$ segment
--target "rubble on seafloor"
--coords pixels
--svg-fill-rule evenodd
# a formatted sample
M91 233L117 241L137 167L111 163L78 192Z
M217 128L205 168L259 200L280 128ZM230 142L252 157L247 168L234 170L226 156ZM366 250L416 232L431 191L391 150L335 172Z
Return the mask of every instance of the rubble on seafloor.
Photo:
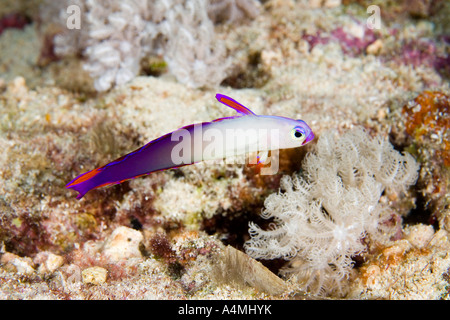
M266 197L278 192L282 176L302 172L302 161L318 139L301 149L280 151L280 171L274 176L263 176L244 164L222 161L206 162L153 174L115 186L91 191L81 200L64 186L77 175L109 162L166 133L186 125L233 115L233 111L219 104L214 97L217 92L227 94L250 108L257 114L280 115L306 121L318 136L332 128L340 134L360 125L371 135L385 137L401 152L408 151L420 165L418 182L405 192L385 192L379 201L391 211L399 227L395 236L382 244L367 238L360 239L367 249L353 257L353 273L343 281L347 295L332 298L369 299L448 299L450 282L449 138L448 15L449 5L441 1L415 1L409 10L404 10L404 0L385 8L380 1L374 1L392 21L384 21L380 30L366 29L367 1L304 1L272 0L261 2L259 14L238 23L216 23L215 33L233 59L222 85L216 88L190 88L175 79L160 56L149 57L142 73L127 83L102 93L97 93L79 55L56 58L43 21L32 15L29 3L18 11L16 0L3 8L2 15L13 12L28 19L22 27L3 28L0 37L0 251L0 299L312 299L294 277L281 277L279 272L287 262L281 259L258 261L246 255L242 246L249 240L248 223L252 221L267 229L271 222L260 218Z

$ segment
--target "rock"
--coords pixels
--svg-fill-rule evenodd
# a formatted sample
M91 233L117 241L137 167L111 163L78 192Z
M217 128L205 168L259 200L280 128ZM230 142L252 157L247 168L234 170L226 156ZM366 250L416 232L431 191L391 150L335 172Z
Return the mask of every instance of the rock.
M64 262L64 258L58 255L56 255L50 252L45 251L37 254L33 261L34 263L39 265L38 270L37 270L39 274L53 273L55 270L62 266Z
M411 227L406 230L406 234L405 238L409 241L410 244L416 248L420 249L428 246L434 235L434 230L433 226L429 225L419 224Z
M33 267L32 266L32 261L30 258L24 257L20 257L14 254L7 252L1 256L0 263L4 265L6 265L5 266L7 270L22 274L30 275L31 274L35 271Z
M216 267L213 271L213 276L218 283L224 283L234 285L242 288L248 286L255 288L257 291L261 291L271 295L279 295L289 288L287 284L262 264L244 253L229 246L227 246L217 262Z
M378 55L381 51L383 48L383 41L380 39L378 39L374 41L374 42L367 46L366 50L367 54L376 55Z
M135 230L127 227L122 226L115 229L113 232L105 242L102 251L103 255L109 260L115 262L131 258L142 258L142 255L139 249L139 245L143 238L141 232Z
M101 267L95 266L97 267L91 267L83 270L81 276L82 274L82 279L83 283L88 283L96 285L98 285L102 284L106 282L107 274L107 270Z

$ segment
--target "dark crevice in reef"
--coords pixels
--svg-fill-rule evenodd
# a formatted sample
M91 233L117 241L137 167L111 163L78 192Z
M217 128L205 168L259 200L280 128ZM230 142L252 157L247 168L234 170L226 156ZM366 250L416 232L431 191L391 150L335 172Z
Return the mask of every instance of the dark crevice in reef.
M403 223L406 225L425 224L434 226L435 231L439 229L439 224L437 218L434 213L437 210L434 210L432 202L425 196L423 194L421 190L427 189L420 177L415 186L412 186L413 190L411 191L415 194L416 200L415 206L403 220ZM402 153L406 150L411 146L412 142L410 137L403 137L403 139L399 139L399 137L392 132L389 136L389 141L393 146L395 150Z
M394 133L391 132L388 137L389 141L395 150L402 153L410 144L404 139L406 138L401 139Z
M247 64L245 68L239 69L234 70L227 78L222 81L221 86L229 86L233 88L239 89L246 88L261 88L269 81L271 77L270 72L264 69L263 65L261 61L261 52L257 51L249 54Z
M259 262L260 262L272 272L277 275L279 275L279 271L286 265L287 261L287 260L280 258L276 258L278 259L266 260L259 260Z
M215 234L219 236L222 241L225 245L229 245L241 251L245 252L244 247L244 243L250 239L248 231L249 227L249 222L253 222L264 229L268 229L270 223L273 223L273 219L263 219L259 214L263 208L263 202L259 203L253 204L251 209L247 209L238 214L234 212L229 212L217 213L212 218L203 220L202 230L211 235ZM284 259L274 259L272 260L257 260L260 262L276 275L286 262Z
M262 209L262 204L259 205L259 210L255 206L254 210L245 210L239 213L233 212L217 212L212 218L206 219L202 222L202 230L211 235L217 234L225 245L229 245L235 248L243 251L243 246L246 241L250 239L248 231L250 220L260 225L268 221L263 219L258 214Z
M423 224L432 225L436 231L439 229L439 224L431 204L421 192L417 192L416 205L404 219L404 224L407 225Z

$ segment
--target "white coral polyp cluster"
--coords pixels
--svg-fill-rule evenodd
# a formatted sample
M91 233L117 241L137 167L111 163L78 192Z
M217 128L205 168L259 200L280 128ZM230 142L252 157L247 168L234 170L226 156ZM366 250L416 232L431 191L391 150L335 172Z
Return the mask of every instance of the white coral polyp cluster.
M210 84L213 86L219 85L222 80L226 77L226 71L231 63L225 57L225 47L215 40L214 25L208 16L207 5L207 1L187 1L184 5L178 4L171 9L168 13L165 20L161 24L161 29L168 40L165 51L165 59L168 64L170 72L182 83L194 88L204 86Z
M94 85L97 91L104 91L115 85L122 85L134 78L138 73L140 69L140 61L150 48L150 44L145 43L148 32L149 23L140 12L146 12L148 9L144 1L138 2L131 2L107 1L108 5L99 6L100 1L93 1L89 0L85 2L89 10L87 15L87 21L89 25L89 32L84 53L88 60L84 67L95 80Z
M150 55L162 55L167 64L171 73L182 83L192 87L216 87L226 76L230 62L225 55L225 47L216 39L213 21L210 19L228 8L233 9L228 18L233 19L241 14L243 16L251 12L253 17L257 12L256 0L221 0L210 6L209 0L195 0L189 1L173 0L75 0L53 1L49 0L42 10L43 19L57 20L64 31L57 35L54 40L56 54L62 56L81 52L87 60L84 67L93 78L96 90L104 91L114 86L125 83L137 76L140 69L140 63L143 58ZM81 29L66 30L65 25L69 17L66 10L71 5L75 5L81 9ZM59 11L58 17L52 17L54 10ZM225 6L216 6L222 2L226 2Z
M332 131L321 136L313 152L309 153L305 159L303 176L283 177L281 181L281 193L270 195L265 202L264 218L274 220L268 230L264 230L251 222L249 231L251 238L244 246L251 257L263 259L285 258L291 260L288 267L282 270L283 274L295 276L304 289L314 294L345 294L343 281L350 275L353 263L352 257L367 249L362 239L368 236L374 239L388 239L391 234L388 222L392 217L392 211L379 201L384 189L402 190L417 180L418 165L411 155L398 153L389 142L379 137L371 138L363 129L353 129L337 139Z

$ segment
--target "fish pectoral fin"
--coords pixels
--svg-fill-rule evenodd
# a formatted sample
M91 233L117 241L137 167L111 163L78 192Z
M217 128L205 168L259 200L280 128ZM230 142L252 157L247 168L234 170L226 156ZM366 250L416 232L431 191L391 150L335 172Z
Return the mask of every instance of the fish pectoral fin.
M261 165L265 165L266 164L269 157L269 151L263 151L258 153L257 158L258 162L257 163Z
M269 151L261 151L255 154L251 154L249 157L249 160L248 164L249 166L253 166L262 167L267 164L270 157L269 156Z

